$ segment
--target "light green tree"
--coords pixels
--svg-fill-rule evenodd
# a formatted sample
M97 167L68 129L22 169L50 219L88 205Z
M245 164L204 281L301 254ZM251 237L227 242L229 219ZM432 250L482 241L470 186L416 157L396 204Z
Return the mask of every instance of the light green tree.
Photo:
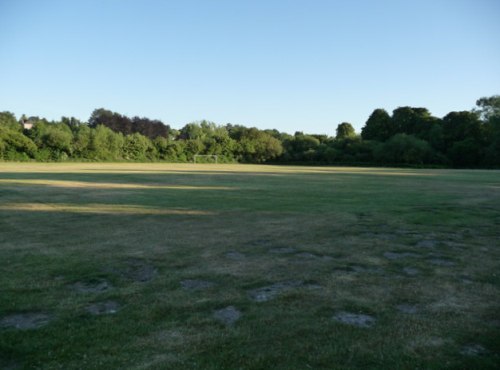
M351 137L355 137L356 135L354 128L351 124L347 122L343 122L337 126L336 133L336 139L343 139Z

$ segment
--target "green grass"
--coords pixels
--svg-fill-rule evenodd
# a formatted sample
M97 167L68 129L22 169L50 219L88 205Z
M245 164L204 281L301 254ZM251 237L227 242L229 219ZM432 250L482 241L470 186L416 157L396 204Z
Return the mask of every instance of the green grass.
M473 369L499 368L500 360L500 171L474 171L232 165L98 164L26 164L0 163L0 319L24 312L48 313L52 321L38 329L20 330L10 327L0 328L0 368L81 369ZM274 283L302 280L305 285L289 288L267 302L254 302L248 292ZM369 314L377 320L371 328L360 328L335 321L332 316L341 311ZM213 311L234 305L243 315L231 328L214 319ZM112 300L121 304L118 313L93 316L86 311L88 304ZM106 280L113 288L100 292L80 292L73 288L76 282L88 283ZM133 277L134 266L156 268L154 279L142 282ZM214 282L208 289L184 290L180 282L189 279ZM417 314L401 313L396 307L401 304L415 305ZM395 260L383 256L386 252L416 254ZM465 355L463 350L475 344L482 347L477 355ZM227 258L229 251L243 253L243 259ZM405 268L417 269L416 276L405 273ZM281 248L293 248L287 253L276 253ZM449 267L435 263L450 262Z

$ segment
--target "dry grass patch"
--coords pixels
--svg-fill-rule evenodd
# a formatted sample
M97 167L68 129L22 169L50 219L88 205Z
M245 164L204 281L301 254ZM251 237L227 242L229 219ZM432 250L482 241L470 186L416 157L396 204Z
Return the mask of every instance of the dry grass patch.
M8 203L6 204L0 205L0 210L11 211L47 212L80 213L107 214L126 215L206 215L213 215L213 212L197 210L179 209L164 209L152 208L134 205L97 204L89 204L85 205L77 204L45 203Z
M0 185L4 184L22 186L31 186L35 185L59 188L74 188L81 189L79 188L98 189L158 189L181 190L236 190L236 188L220 186L202 186L180 185L151 184L137 183L133 184L127 183L113 183L91 182L73 181L51 180L27 179L0 179Z

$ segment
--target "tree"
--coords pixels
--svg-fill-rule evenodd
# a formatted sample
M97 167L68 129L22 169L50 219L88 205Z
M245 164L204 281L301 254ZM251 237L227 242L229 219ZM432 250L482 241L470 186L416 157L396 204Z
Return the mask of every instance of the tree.
M197 139L204 140L207 136L211 136L211 131L215 128L215 124L205 121L198 122L192 122L187 124L180 130L179 134L179 138L186 140L192 140Z
M0 112L0 127L3 127L11 129L9 130L22 131L22 126L18 123L14 114L10 112L6 111L2 112Z
M116 132L120 132L125 135L128 135L134 133L139 133L151 139L153 139L159 136L168 137L169 133L169 126L164 124L158 120L152 120L145 118L135 117L131 119L126 116L107 110L103 108L100 108L93 111L89 120L89 126L93 128L97 127L99 125L103 125L111 129Z
M484 152L483 146L479 142L473 138L468 138L463 140L454 142L448 152L448 156L452 163L454 167L476 167L483 162L483 158Z
M476 103L478 107L472 111L477 114L482 121L483 127L484 143L483 164L495 167L500 167L500 95L495 95L493 96L480 98Z
M425 138L429 143L432 147L434 149L439 152L443 153L446 151L446 147L444 139L443 131L443 127L441 123L441 120L439 120L439 123L434 124L431 128L428 133L428 138Z
M224 158L231 159L234 157L234 151L236 147L236 141L231 138L225 127L216 127L211 133L211 135L205 138L204 142L205 148L205 154L215 154L223 156Z
M89 155L92 159L101 160L117 160L122 159L122 151L124 144L124 136L120 133L116 133L110 129L102 125L98 125L94 130L93 128L89 148Z
M405 134L396 134L386 142L375 150L375 157L378 162L388 164L416 164L420 165L438 162L440 161L432 149L429 143L414 136Z
M149 138L149 139L153 139L157 137L163 137L168 138L169 134L170 127L162 122L158 120L151 120L147 118L134 117L131 121L131 128L132 132L136 132L141 134Z
M490 97L483 97L477 100L476 104L478 108L474 109L473 111L479 114L480 118L484 121L488 121L493 117L500 117L500 95L495 95Z
M91 115L89 119L88 124L91 128L97 128L97 126L102 125L112 129L116 130L120 129L118 120L120 120L121 116L109 110L103 108L99 108L94 110Z
M37 159L42 161L53 160L66 160L72 153L72 149L73 135L71 129L63 123L48 123L41 121L37 121L29 132L29 134L38 148Z
M375 141L363 140L358 136L341 139L343 140L336 140L331 143L331 146L337 154L334 162L353 163L364 163L373 162L373 153L374 149L379 143Z
M465 111L461 111L459 112L451 112L443 118L443 138L447 150L452 147L453 143L469 139L477 141L481 141L482 133L482 125L477 114L473 112Z
M384 109L375 109L372 113L362 129L361 135L364 140L368 140L385 141L395 134L397 132L397 128L394 126L390 116Z
M92 130L89 126L85 125L79 125L72 130L74 130L73 143L73 151L74 155L78 158L90 158L90 154L89 151L91 150L90 146L92 139Z
M394 110L391 119L394 127L397 133L403 133L415 136L425 140L429 140L431 131L435 125L439 124L439 119L432 116L426 108L420 108L410 107L400 107Z
M330 145L322 144L318 149L316 155L316 157L319 162L328 163L334 163L339 160L341 153Z
M123 148L123 155L124 159L131 160L153 160L156 156L156 149L148 138L138 133L134 133L125 137Z
M229 159L233 157L236 146L236 142L230 135L228 128L232 128L232 126L217 126L215 123L204 120L203 121L190 123L184 126L180 131L179 138L188 141L188 156L191 157L195 154L214 154L222 156Z
M185 140L185 145L184 149L187 159L191 161L194 157L194 155L200 154L204 152L205 148L205 147L202 140L198 138L197 139L193 139Z
M186 155L186 143L183 141L178 140L180 141L177 141L169 142L166 153L165 159L172 161L186 162L188 159Z
M43 118L22 116L21 120L33 123L33 129L24 129L11 112L0 112L0 159L15 160L27 160L31 158L43 161L64 160L70 157L102 161L115 160L148 160L189 161L197 154L217 154L220 160L259 163L272 161L284 163L297 162L342 163L388 163L423 164L438 163L464 167L475 167L479 166L500 167L500 95L478 99L477 108L471 111L450 112L442 120L432 116L426 108L400 107L394 110L391 117L384 109L375 109L366 122L360 136L356 135L353 126L345 121L337 126L336 137L309 134L299 131L292 136L274 129L264 130L229 124L221 126L206 120L189 123L179 130L171 129L160 121L137 116L132 118L101 108L93 111L88 124L71 117L63 117L57 122L49 122Z
M75 130L79 128L79 127L84 124L79 120L74 117L64 117L64 116L61 118L61 122L69 127L73 130Z
M305 135L302 133L296 133L292 141L291 140L292 147L294 152L298 154L305 152L312 149L313 150L317 148L320 144L320 140L310 135Z
M26 160L32 158L34 158L37 152L37 147L31 139L22 134L19 130L11 128L5 124L0 124L0 159L11 160Z
M344 139L350 137L354 137L356 136L355 131L353 127L350 123L346 122L343 122L337 126L336 133L336 139Z
M236 151L240 159L245 162L262 163L275 158L282 154L283 150L281 142L272 136L255 128L246 129L246 127L241 133L239 142Z
M294 161L308 161L315 160L315 153L320 145L320 140L312 135L305 135L301 132L296 132L294 136L287 139L283 142L284 150L288 159Z

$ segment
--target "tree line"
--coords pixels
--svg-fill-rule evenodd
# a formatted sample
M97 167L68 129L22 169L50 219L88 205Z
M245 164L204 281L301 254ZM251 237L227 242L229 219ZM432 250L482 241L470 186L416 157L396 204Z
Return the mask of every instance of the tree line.
M219 162L304 164L397 165L480 168L500 167L500 95L478 99L475 108L469 111L450 112L442 118L434 117L426 108L414 107L399 107L390 114L383 109L374 109L358 135L350 123L344 122L337 126L335 137L297 132L293 135L273 129L267 130L230 124L220 125L206 121L189 123L177 131L159 120L137 117L132 118L101 108L94 111L86 123L74 118L63 117L58 121L49 121L43 118L23 116L18 120L12 112L0 112L0 159L7 161L152 161L185 162L192 161L195 155L218 155Z

